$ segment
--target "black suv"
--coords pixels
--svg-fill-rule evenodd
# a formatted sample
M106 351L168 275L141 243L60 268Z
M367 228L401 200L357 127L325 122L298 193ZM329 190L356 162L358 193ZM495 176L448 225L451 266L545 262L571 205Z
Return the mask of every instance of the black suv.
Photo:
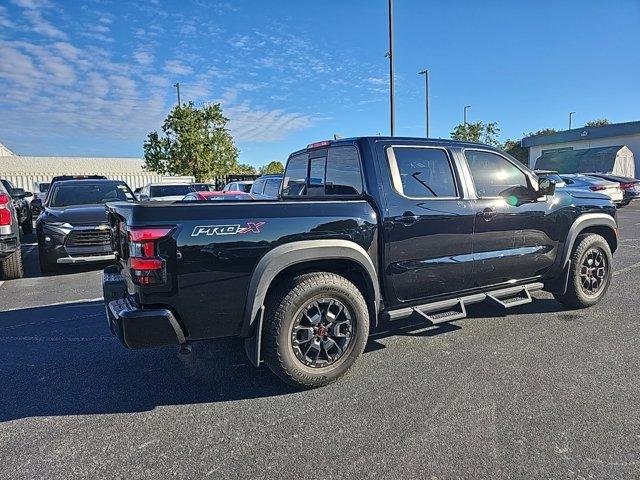
M16 188L9 180L1 179L0 181L11 198L16 211L16 214L18 222L22 228L23 233L30 234L33 232L33 220L32 212L29 201L26 199L33 196L32 192L27 192L21 188Z
M20 245L19 225L14 204L10 195L5 186L4 181L0 183L0 279L14 279L23 277L23 269Z
M55 271L58 264L72 264L112 260L114 258L108 229L105 203L111 201L134 201L134 196L127 184L121 181L98 179L52 181L52 184L43 205L43 211L36 221L40 269L44 273Z

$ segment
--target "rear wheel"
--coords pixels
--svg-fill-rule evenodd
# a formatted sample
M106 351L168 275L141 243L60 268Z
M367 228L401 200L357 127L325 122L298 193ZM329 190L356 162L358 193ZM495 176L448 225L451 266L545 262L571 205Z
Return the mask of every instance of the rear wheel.
M271 296L268 303L264 340L264 359L269 368L284 381L300 388L313 388L329 384L346 374L362 353L367 341L369 330L369 316L366 302L357 287L344 277L329 272L314 272L294 277L282 288Z
M612 254L608 244L604 238L596 234L585 234L578 236L572 255L567 290L565 294L554 294L556 300L571 308L585 308L596 304L602 299L609 287L612 271Z
M3 278L7 280L22 278L24 274L21 251L19 247L15 252L0 261L0 278Z

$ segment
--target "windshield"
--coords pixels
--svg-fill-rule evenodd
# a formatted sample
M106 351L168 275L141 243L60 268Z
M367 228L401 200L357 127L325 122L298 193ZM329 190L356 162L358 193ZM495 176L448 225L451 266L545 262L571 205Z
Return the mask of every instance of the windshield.
M103 204L114 201L133 201L134 197L127 185L122 183L110 183L92 184L83 182L82 184L66 185L55 185L49 206L54 207L63 207L73 205Z
M190 185L166 185L150 186L150 196L153 197L182 196L194 191L194 188Z
M211 184L191 184L192 189L196 191L215 191L215 185Z

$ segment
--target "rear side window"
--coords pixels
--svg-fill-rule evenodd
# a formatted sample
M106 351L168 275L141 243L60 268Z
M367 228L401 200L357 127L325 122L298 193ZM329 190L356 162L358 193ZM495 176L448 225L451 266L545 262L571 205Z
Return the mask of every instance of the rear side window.
M327 156L314 157L310 159L307 153L293 157L289 160L285 174L283 189L283 196L344 196L359 195L363 192L362 176L357 149L351 146L341 146L328 149Z
M336 147L329 149L326 172L326 195L360 195L363 190L360 164L356 148L348 146L343 147Z
M465 155L474 183L478 197L499 197L504 192L514 187L527 187L528 184L526 175L517 167L505 158L492 152L473 150L465 150Z
M387 150L394 188L398 193L411 198L450 198L458 196L454 174L447 152L439 148L394 147Z

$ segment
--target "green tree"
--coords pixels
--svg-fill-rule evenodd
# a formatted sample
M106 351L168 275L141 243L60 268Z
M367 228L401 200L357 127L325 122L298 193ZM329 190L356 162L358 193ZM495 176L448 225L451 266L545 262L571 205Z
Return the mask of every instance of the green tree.
M220 104L205 105L201 108L194 107L193 101L173 108L162 125L162 136L155 131L149 133L143 147L144 151L145 168L162 174L191 175L199 182L231 173L237 164L238 151L234 144L232 136L226 127L228 119L223 116Z
M611 124L609 120L605 118L601 119L596 119L589 121L584 125L587 127L594 127L607 125Z
M278 174L284 172L284 165L279 161L272 161L267 164L259 168L259 172L261 175L268 174Z
M256 175L257 171L255 167L251 165L247 164L238 164L233 168L232 172L233 174L244 175Z
M536 132L528 132L530 133L524 135L525 137L541 135L551 135L557 133L557 130L556 130L552 128L546 128L544 129L539 130Z
M482 143L494 146L501 146L498 137L500 130L496 122L492 122L485 124L480 121L474 123L458 124L451 133L451 138L455 140L459 140Z
M528 165L529 153L528 148L522 147L520 140L515 140L507 139L501 147L504 151L508 153L525 165Z

